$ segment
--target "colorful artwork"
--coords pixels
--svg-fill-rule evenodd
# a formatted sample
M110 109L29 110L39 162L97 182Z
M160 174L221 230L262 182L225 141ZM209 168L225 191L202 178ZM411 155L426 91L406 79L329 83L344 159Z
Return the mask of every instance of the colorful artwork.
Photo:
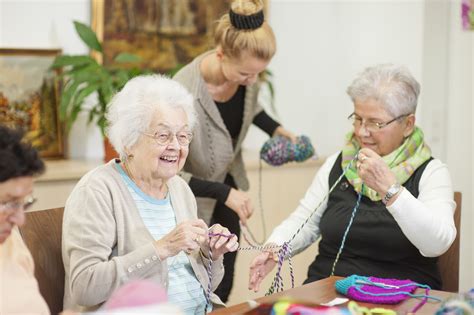
M462 26L464 30L474 30L474 0L462 0L461 8L461 12Z
M213 45L212 33L215 21L229 10L230 0L93 0L93 18L92 25L98 36L103 41L104 57L104 65L111 65L113 58L121 52L127 52L140 56L142 60L140 67L144 69L151 69L162 72L166 72L190 61L198 55L210 49Z
M0 49L0 123L13 127L22 127L26 132L26 137L40 152L41 156L49 158L59 158L64 156L63 128L59 121L58 112L59 89L58 78L55 72L49 69L55 57L60 54L61 50L5 49Z

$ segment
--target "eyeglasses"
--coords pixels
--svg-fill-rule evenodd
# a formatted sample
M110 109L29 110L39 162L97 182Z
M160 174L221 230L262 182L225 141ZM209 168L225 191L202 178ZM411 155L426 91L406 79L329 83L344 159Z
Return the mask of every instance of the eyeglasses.
M174 133L170 130L162 130L158 131L153 134L147 133L142 133L145 135L154 139L158 145L166 145L170 144L173 140L175 135L176 137L178 142L181 146L185 146L189 145L192 140L193 136L193 133L189 131L184 130Z
M387 122L385 122L365 121L354 113L352 113L352 114L348 116L348 120L352 121L352 123L355 128L360 128L363 124L368 132L376 132L381 129L394 122L410 115L411 114L407 114L401 115Z
M16 201L11 201L0 203L0 214L11 214L20 209L27 211L37 200L38 199L32 196L28 196L26 200L22 202Z

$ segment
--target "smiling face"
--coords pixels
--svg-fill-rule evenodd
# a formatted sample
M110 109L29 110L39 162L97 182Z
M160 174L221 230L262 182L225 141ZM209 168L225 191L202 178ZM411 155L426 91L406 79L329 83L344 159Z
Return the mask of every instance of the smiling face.
M189 150L189 145L180 145L175 135L180 132L185 131L189 131L188 119L185 111L181 108L171 108L167 106L161 106L155 112L151 123L146 133L150 135L141 135L137 143L129 150L129 154L133 154L133 164L140 174L149 174L153 179L166 181L177 174L184 166ZM171 130L172 136L170 142L163 145L159 144L152 136L157 136Z
M23 204L26 197L32 193L33 185L33 178L29 176L19 177L8 180L4 182L0 183L0 245L9 237L14 226L20 226L24 224L25 220L24 209L20 207L13 209L10 207L4 207L4 203L17 204Z
M397 120L374 132L371 132L366 129L364 124L354 126L354 135L361 148L369 148L381 156L387 155L395 150L403 143L404 139L410 135L414 128L415 118L413 114ZM360 118L365 122L369 121L383 123L388 122L395 118L385 110L385 108L380 101L373 99L368 99L363 101L356 100L354 104L354 112L356 116Z
M265 70L270 60L264 60L251 56L247 53L243 53L239 58L231 58L227 56L218 50L217 55L221 62L222 72L226 80L237 84L246 86L252 84L256 82L259 74Z

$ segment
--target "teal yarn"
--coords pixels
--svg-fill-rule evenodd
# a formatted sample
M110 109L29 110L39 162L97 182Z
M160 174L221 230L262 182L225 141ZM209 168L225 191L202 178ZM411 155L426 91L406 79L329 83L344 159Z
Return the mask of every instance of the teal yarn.
M363 183L361 193L358 193L358 197L355 205L351 214L351 216L348 224L343 235L343 236L340 247L337 254L332 266L331 274L329 275L333 276L335 272L335 270L337 263L338 262L344 248L346 239L353 222L356 213L360 205L361 197L363 193L365 185ZM352 162L348 165L351 166Z
M293 161L298 162L302 162L312 157L315 153L314 147L312 145L309 137L303 135L298 137L296 143L294 143L286 137L280 136L276 136L271 138L264 143L260 151L260 158L264 160L267 163L273 166L278 166Z
M368 280L370 278L356 275L352 275L352 276L346 278L335 282L335 287L337 292L346 296L348 295L349 288L356 285L356 281L359 279Z

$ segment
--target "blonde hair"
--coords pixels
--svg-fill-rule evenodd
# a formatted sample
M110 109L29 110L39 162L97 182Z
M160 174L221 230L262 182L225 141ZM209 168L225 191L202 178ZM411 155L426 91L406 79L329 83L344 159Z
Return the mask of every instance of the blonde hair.
M231 23L228 12L222 16L217 22L214 38L215 44L221 47L225 55L231 58L239 59L243 52L247 52L250 56L267 61L271 60L276 51L276 40L272 28L265 20L259 28L246 30L235 28ZM236 13L242 15L251 15L263 10L263 4L261 0L234 0L231 5L231 10Z

